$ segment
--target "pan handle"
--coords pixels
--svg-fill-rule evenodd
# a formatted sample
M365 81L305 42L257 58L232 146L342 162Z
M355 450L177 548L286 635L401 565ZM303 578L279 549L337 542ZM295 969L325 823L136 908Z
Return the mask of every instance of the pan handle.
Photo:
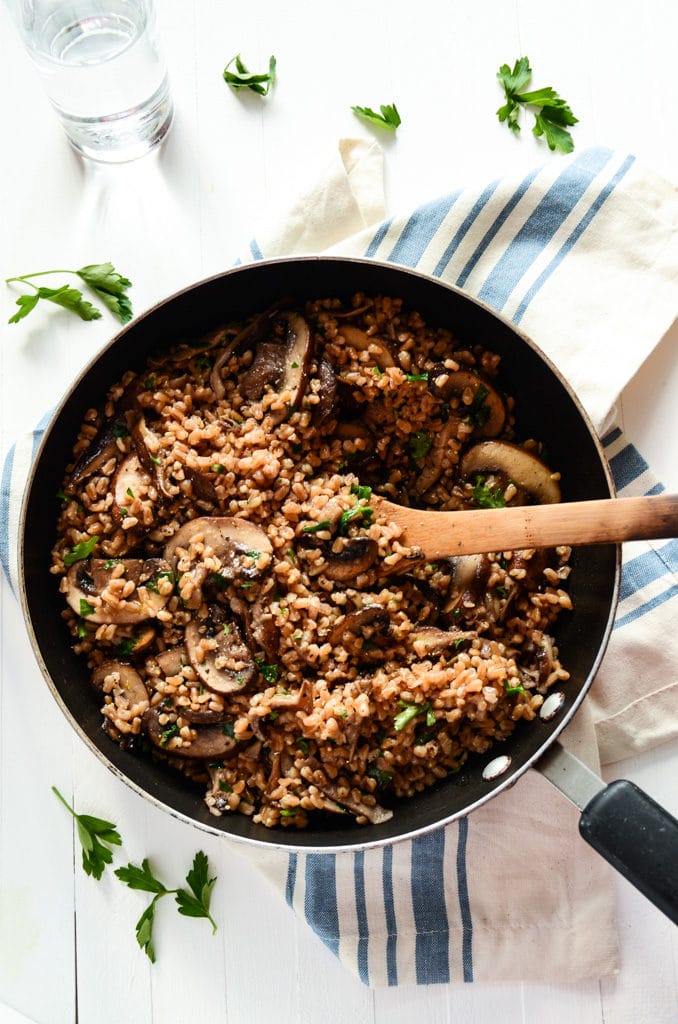
M635 784L626 780L618 780L607 785L583 763L555 741L534 767L582 811L579 823L579 831L583 838L633 885L675 923L678 924L678 821Z

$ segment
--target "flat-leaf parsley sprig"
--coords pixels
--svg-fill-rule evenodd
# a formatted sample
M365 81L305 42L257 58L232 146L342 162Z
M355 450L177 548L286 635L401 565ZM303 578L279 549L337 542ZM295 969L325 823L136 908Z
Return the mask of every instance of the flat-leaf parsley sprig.
M167 895L174 895L179 913L185 916L205 918L211 923L213 934L217 931L217 926L210 913L211 894L217 877L209 878L208 857L200 850L195 856L192 866L185 877L189 890L182 888L170 889L154 876L147 858L144 859L140 867L132 863L115 870L116 876L130 888L154 894L153 898L140 917L136 925L137 942L151 961L155 963L155 951L153 943L153 929L156 905L161 898Z
M88 815L76 813L56 787L52 785L52 790L76 821L78 834L82 849L82 863L84 872L100 881L107 864L112 863L112 855L111 846L120 846L122 841L114 823Z
M223 72L224 81L235 90L246 89L254 92L261 96L267 96L275 81L277 64L275 56L271 55L269 62L268 72L258 73L251 73L238 54L228 62ZM235 71L230 70L235 63Z
M402 122L400 115L395 104L387 105L380 105L380 114L369 107L354 106L350 107L354 114L384 129L391 131L395 131Z
M572 136L566 126L575 125L578 121L565 100L550 86L537 90L526 92L521 91L531 79L532 71L527 57L521 57L516 61L512 70L508 64L503 64L496 75L504 90L506 101L497 111L499 122L505 122L510 129L516 133L520 131L519 116L521 107L537 108L534 112L535 121L532 131L536 137L544 136L550 150L557 150L564 153L570 153L575 148Z
M31 312L42 298L73 312L85 321L101 319L101 311L84 297L82 291L67 284L54 288L35 284L32 279L54 274L69 274L78 276L121 324L129 322L133 316L132 305L126 290L131 286L131 281L119 273L110 262L100 264L91 264L77 270L65 269L50 270L6 278L6 284L18 282L34 290L18 297L16 303L20 309L9 319L9 323L17 323Z

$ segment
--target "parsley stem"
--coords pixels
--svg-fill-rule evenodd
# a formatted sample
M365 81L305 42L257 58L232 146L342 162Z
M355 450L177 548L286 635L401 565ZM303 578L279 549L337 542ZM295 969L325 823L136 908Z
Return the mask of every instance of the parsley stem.
M17 281L25 283L30 283L29 279L33 277L54 274L73 274L77 276L77 271L70 269L56 269L28 274L20 276L10 277L5 279L5 283Z
M54 793L66 808L73 817L73 818L77 820L77 815L73 809L68 803L56 787L52 786L52 790Z

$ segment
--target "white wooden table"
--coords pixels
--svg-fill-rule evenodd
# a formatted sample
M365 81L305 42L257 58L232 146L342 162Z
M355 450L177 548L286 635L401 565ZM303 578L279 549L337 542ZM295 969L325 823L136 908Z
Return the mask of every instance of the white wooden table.
M116 169L82 164L70 150L0 4L0 93L3 103L0 173L0 276L109 259L134 281L133 298L137 312L183 285L230 266L270 210L274 217L329 160L340 137L374 134L350 113L350 105L397 104L404 122L394 138L383 138L389 213L508 170L524 171L547 155L527 129L518 141L493 116L501 100L494 76L499 65L527 53L535 71L534 85L553 84L577 112L576 146L600 144L631 151L671 179L678 175L678 80L675 72L678 8L674 1L572 0L565 6L518 0L471 3L401 0L227 4L217 0L163 0L160 20L176 106L176 123L161 156ZM0 1022L26 1018L43 1023L158 1024L162 1021L396 1024L407 1021L530 1024L675 1024L678 1019L678 931L621 879L619 889L622 968L618 978L585 985L514 985L414 988L371 991L354 979L231 846L169 818L120 783L85 749L49 696L31 653L19 610L4 580L0 594L0 1005ZM181 879L198 847L205 850L219 875L212 906L220 927L215 938L204 923L179 918L171 906L160 906L157 929L158 962L152 968L134 941L133 924L144 904L110 874L98 885L79 869L80 852L64 812L48 790L52 784L75 794L76 805L115 820L125 836L125 855L138 862L150 852L167 877ZM53 310L17 327L0 326L0 437L3 455L16 435L32 427L56 400L48 367L58 364L71 378L114 330L108 318L88 325ZM677 491L678 328L674 327L623 394L622 413L628 433L667 485ZM625 772L678 815L678 743L624 764ZM268 101L233 94L220 79L224 65L237 51L257 70L276 54L280 78ZM0 321L6 325L14 297L0 291Z

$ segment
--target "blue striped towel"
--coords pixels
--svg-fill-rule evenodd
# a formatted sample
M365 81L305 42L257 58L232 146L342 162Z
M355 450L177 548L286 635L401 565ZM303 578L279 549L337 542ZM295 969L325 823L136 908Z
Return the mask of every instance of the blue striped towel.
M642 169L632 157L597 148L566 160L555 158L518 180L499 179L481 188L457 189L402 216L374 223L380 183L352 197L350 182L335 175L291 211L281 231L251 243L248 260L311 250L361 255L410 266L466 288L512 319L546 351L575 387L601 433L620 494L653 493L662 488L638 452L613 424L616 396L675 319L678 276L678 195L675 188ZM612 877L607 865L577 837L577 813L562 800L555 815L552 792L539 776L528 773L518 784L463 820L409 842L353 854L290 854L247 850L247 855L324 942L363 982L372 986L506 980L579 981L611 974L618 966ZM588 701L567 730L565 742L594 767L678 736L678 543L672 542L625 545L621 604L609 649ZM0 557L12 586L16 581L16 538L20 498L44 425L15 443L5 460L0 497ZM357 142L341 151L346 169L360 164L366 144ZM653 673L645 671L644 652L651 643L654 652ZM332 221L332 209L344 211Z

